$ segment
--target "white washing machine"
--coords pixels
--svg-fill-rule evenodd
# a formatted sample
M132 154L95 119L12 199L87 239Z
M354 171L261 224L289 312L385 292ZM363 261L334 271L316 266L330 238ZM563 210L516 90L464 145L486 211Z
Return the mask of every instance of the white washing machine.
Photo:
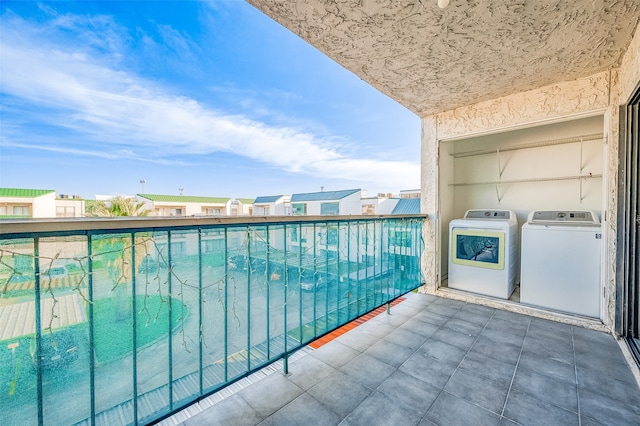
M515 212L508 210L468 210L463 218L452 220L449 225L450 244L448 268L448 287L499 298L508 299L515 288L518 265L517 247L518 227Z
M523 225L522 232L520 294L521 303L533 305L563 312L591 317L600 318L601 284L601 265L602 233L601 224L597 214L592 211L534 211L529 214L527 223Z

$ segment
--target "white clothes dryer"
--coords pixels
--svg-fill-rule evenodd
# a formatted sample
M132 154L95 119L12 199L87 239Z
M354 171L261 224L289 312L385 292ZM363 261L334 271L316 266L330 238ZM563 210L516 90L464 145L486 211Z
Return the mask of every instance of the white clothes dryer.
M518 226L515 212L508 210L468 210L465 214L464 218L452 220L449 225L450 246L448 268L448 287L499 298L508 299L515 289L518 267L517 245L518 241Z

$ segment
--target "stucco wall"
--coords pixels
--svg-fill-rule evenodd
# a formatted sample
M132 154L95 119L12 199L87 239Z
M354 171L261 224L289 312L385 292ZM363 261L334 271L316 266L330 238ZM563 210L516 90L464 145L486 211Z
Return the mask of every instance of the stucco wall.
M56 217L56 205L55 194L56 193L52 192L33 199L32 210L32 218L49 218Z
M604 195L603 209L607 243L605 286L607 295L605 299L606 307L603 322L610 327L613 323L615 286L616 196L618 129L618 106L629 97L640 78L640 44L637 30L636 35L625 56L620 70L607 71L586 78L554 85L456 109L422 119L422 211L429 216L424 229L425 251L422 262L427 292L436 292L440 282L439 251L440 245L439 218L439 164L438 157L440 142L508 130L528 127L597 114L601 114L604 118L606 168L603 187Z
M627 102L640 81L640 24L636 29L634 37L627 50L621 64L620 71L620 99L621 103Z

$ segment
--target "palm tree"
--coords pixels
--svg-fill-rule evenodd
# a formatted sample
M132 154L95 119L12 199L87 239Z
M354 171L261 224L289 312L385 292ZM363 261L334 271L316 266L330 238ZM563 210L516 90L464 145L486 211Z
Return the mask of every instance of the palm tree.
M131 315L130 301L131 297L131 290L130 285L132 278L131 264L133 260L129 239L119 236L96 240L96 245L93 253L104 253L107 272L114 284L113 290L118 301L116 314L123 320ZM150 211L145 208L144 203L139 202L135 199L117 196L109 200L100 200L87 205L86 216L97 217L149 216Z
M146 209L144 203L138 202L133 198L128 198L121 196L117 196L107 201L100 200L87 206L86 215L94 217L110 217L133 216L147 216L151 212Z

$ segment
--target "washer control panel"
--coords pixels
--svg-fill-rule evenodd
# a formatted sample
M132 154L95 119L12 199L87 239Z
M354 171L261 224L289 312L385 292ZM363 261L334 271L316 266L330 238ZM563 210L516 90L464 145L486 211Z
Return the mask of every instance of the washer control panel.
M534 211L529 214L528 221L530 223L560 224L583 225L596 225L600 224L598 215L592 211Z
M511 215L511 211L507 210L468 210L463 218L468 219L484 219L505 220L510 219Z

